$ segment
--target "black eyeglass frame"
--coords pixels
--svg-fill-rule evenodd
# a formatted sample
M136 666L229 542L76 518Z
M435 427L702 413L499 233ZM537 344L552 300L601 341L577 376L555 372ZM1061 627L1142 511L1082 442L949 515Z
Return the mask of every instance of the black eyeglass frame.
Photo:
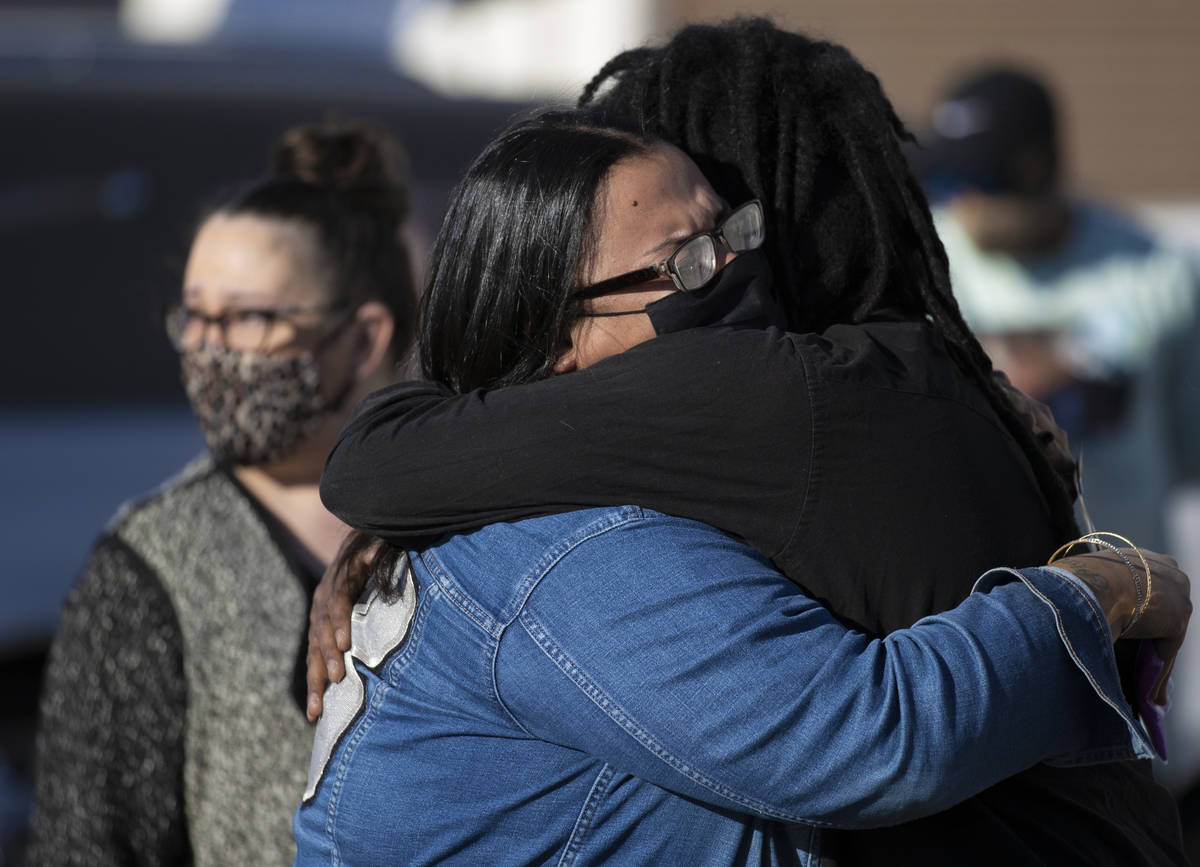
M202 320L206 332L209 326L215 324L220 332L223 345L228 345L228 328L236 320L251 317L260 317L265 320L264 335L256 348L261 348L277 322L296 316L314 314L346 314L354 309L353 302L343 298L334 301L307 305L288 305L272 308L232 308L215 315L210 315L187 307L182 303L173 303L164 308L163 321L167 336L173 347L178 351L182 350L182 336L188 320Z
M709 236L715 244L718 239L733 252L738 253L761 247L762 241L755 247L749 247L742 250L734 250L723 234L723 230L730 220L741 211L752 206L758 210L765 236L765 216L760 199L751 199L732 210L720 224L712 230L697 233L682 241L671 255L659 263L609 278L582 288L571 295L571 301L588 300L651 281L669 275L677 290L683 292L697 291L707 285L719 272L718 268L709 280L699 286L689 289L684 286L675 263L675 257L689 244L698 238Z

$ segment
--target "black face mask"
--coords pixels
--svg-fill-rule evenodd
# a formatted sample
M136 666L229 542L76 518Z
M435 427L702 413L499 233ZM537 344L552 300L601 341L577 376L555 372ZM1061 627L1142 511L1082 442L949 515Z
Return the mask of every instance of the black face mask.
M771 267L765 252L760 249L743 252L726 265L707 286L691 292L677 291L644 307L658 336L697 327L723 325L746 328L778 328L786 331L786 315L775 294Z

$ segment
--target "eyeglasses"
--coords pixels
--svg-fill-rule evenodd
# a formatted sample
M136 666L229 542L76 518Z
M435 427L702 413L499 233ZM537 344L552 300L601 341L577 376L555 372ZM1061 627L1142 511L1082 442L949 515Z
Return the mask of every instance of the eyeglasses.
M277 323L300 315L346 313L352 306L346 299L328 303L305 305L291 305L272 308L229 309L213 316L178 303L168 306L164 316L164 323L168 337L177 351L200 344L211 325L217 325L224 346L241 349L256 350L264 346Z
M716 242L719 238L732 253L739 253L760 248L765 238L765 221L761 203L757 200L751 200L736 209L712 231L698 233L687 239L665 260L654 265L613 277L583 288L572 295L573 300L589 299L669 275L678 290L686 292L698 290L710 282L719 271Z

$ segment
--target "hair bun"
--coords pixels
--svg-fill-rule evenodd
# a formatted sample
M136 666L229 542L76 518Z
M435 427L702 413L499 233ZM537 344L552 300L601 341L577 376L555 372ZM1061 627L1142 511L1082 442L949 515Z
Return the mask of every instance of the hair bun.
M286 131L276 143L271 161L271 174L280 180L293 179L345 197L349 204L370 209L401 223L409 214L409 166L394 138L380 126L364 122L346 123L327 122L297 126Z

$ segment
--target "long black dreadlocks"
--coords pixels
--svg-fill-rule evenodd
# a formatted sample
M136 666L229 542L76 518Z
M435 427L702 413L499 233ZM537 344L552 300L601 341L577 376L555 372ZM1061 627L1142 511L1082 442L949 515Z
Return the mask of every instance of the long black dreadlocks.
M697 25L682 29L665 47L628 50L609 61L583 91L579 104L673 143L689 154L728 202L761 198L772 229L766 242L793 331L821 331L833 324L862 322L885 308L913 319L926 319L940 332L953 359L967 375L974 377L1028 458L1049 507L1057 536L1064 540L1078 536L1070 488L1047 460L1027 425L993 377L991 362L963 319L952 292L947 261L926 200L901 151L900 143L912 140L874 77L844 47L781 30L766 19L748 18L713 26Z

